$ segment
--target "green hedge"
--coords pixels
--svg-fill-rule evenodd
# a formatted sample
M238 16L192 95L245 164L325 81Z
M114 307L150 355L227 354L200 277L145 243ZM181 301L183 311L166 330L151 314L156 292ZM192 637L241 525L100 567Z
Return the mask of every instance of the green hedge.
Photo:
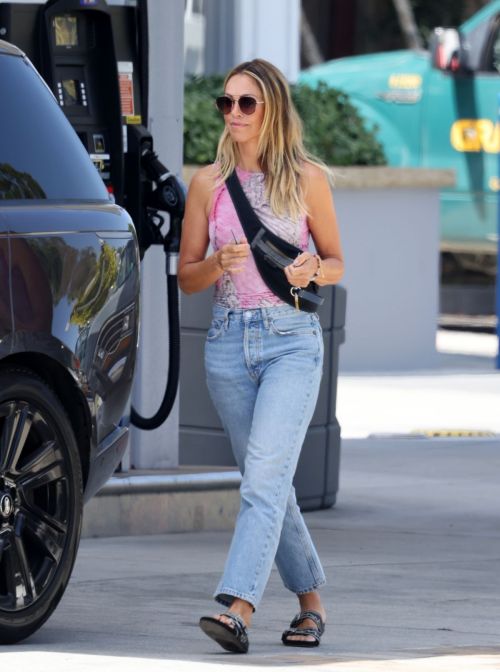
M384 165L386 161L382 147L376 138L376 127L368 129L364 126L363 120L346 95L338 90L329 88L323 83L316 90L304 85L295 85L291 87L294 103L303 121L306 148L329 165ZM218 139L223 128L223 121L213 102L216 96L222 92L223 77L218 76L189 78L185 84L184 119L184 163L202 165L210 163L214 160Z

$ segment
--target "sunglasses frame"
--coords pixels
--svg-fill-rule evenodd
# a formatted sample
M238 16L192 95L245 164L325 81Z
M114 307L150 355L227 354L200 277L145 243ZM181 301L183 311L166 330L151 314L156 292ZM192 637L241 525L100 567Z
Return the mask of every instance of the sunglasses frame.
M250 116L255 113L257 104L264 104L264 101L260 101L250 94L246 94L238 97L232 97L227 94L222 94L215 99L215 105L219 112L224 116L231 113L234 107L235 103L237 103L241 113L246 116ZM243 108L248 107L244 103L242 109L239 101L243 99L248 99L252 101L253 105L251 111L245 111ZM227 112L223 110L219 107L219 101L221 101L221 106L223 103L223 99L231 101L231 106Z

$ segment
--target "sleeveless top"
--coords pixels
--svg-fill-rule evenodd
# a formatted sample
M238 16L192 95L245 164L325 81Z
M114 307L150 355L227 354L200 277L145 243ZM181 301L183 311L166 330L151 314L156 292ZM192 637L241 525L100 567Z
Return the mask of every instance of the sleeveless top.
M216 282L213 302L228 308L244 308L248 309L283 305L287 305L272 292L263 281L258 271L251 250L244 264L244 270L238 273L225 272ZM308 249L310 232L304 214L297 219L286 217L278 217L273 214L265 193L265 178L263 173L245 171L237 167L237 174L247 197L260 220L265 226L285 240L304 250ZM224 183L215 190L209 218L209 236L212 249L217 250L227 243L234 243L234 237L238 241L246 237L226 186Z

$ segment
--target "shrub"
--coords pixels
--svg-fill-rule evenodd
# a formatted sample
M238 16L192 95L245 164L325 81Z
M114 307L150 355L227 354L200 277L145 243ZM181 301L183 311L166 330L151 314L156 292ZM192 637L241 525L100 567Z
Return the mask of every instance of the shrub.
M329 165L381 165L386 163L382 147L375 136L377 128L367 129L355 107L350 103L347 95L322 83L314 89L304 85L295 85L291 87L293 101L303 122L305 146L308 150ZM213 102L216 96L222 92L223 78L219 76L189 78L186 82L185 89L184 122L184 163L189 164L207 164L214 160L219 137L223 127L223 121Z
M305 147L329 165L381 165L386 163L385 156L382 147L375 136L376 128L367 129L362 118L356 108L350 103L347 95L340 91L329 87L324 82L314 89L304 85L292 86L292 99L303 122Z
M222 117L215 107L214 100L222 91L223 77L219 76L197 77L190 78L186 81L184 95L184 129L183 133L184 163L189 164L205 165L214 161L219 137L224 127Z

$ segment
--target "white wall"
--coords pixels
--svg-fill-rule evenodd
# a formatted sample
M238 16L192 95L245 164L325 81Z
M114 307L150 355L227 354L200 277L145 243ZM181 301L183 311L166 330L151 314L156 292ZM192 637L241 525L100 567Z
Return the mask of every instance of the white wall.
M386 371L434 368L437 362L435 342L439 307L439 194L436 188L412 189L408 188L351 190L339 188L333 191L345 258L345 274L342 284L347 288L346 340L340 349L340 371Z
M298 76L300 67L300 0L254 0L250 2L246 0L236 0L235 33L236 40L234 57L236 63L260 57L270 61L282 70L289 81L295 82Z
M300 0L211 0L205 4L206 23L205 65L207 74L225 74L230 68L243 61L259 57L269 60L282 70L286 77L292 82L296 81L300 66Z

